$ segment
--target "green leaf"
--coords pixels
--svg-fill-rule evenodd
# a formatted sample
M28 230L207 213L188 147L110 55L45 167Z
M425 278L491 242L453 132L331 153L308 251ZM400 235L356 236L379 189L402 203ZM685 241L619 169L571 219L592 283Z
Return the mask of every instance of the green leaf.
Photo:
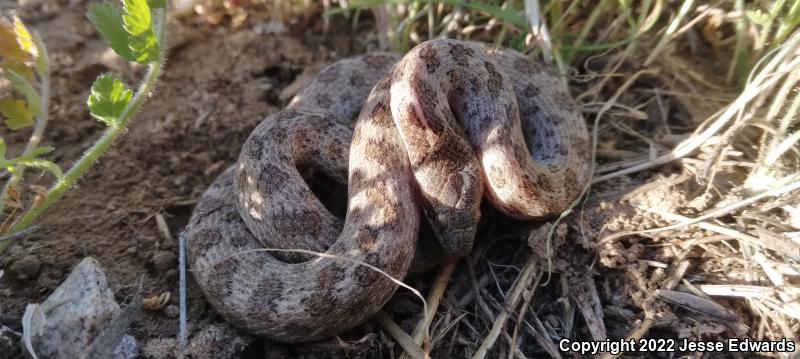
M6 117L5 124L12 130L17 130L26 127L31 126L33 123L34 114L26 105L25 101L17 99L2 99L0 102L0 114Z
M34 168L38 168L50 172L58 180L62 180L64 176L62 169L55 163L51 161L45 160L35 160L27 163L27 165Z
M136 57L133 54L129 46L129 37L124 28L122 13L118 7L109 3L104 3L100 4L96 3L89 6L88 17L90 21L112 49L120 56L130 61L136 61Z
M22 75L10 69L6 69L7 76L12 85L15 90L26 98L28 109L32 112L34 116L41 113L41 106L39 94L36 91L31 83Z
M4 70L10 70L15 72L20 75L24 78L30 81L34 79L35 77L34 71L30 67L23 63L17 62L7 62L0 64Z
M753 10L746 11L746 15L749 20L754 23L762 26L766 24L770 21L770 16L762 11L761 9L755 9Z
M148 4L150 8L154 9L158 9L165 8L167 4L166 5L166 0L148 0Z
M527 31L523 31L520 35L513 37L509 40L509 47L516 50L521 53L524 53L525 47L525 39L527 35Z
M87 102L91 115L110 126L116 126L125 108L131 100L133 95L132 91L128 90L122 82L111 75L105 74L97 78L91 88L91 94Z
M150 62L156 60L159 52L159 48L153 26L150 8L146 0L124 0L124 8L125 14L122 16L125 30L129 35L129 46L137 62L144 63Z
M43 147L38 147L32 150L26 155L20 158L37 158L49 153L54 152L55 148L51 146L41 146Z
M132 35L138 35L146 32L152 28L152 19L149 6L146 0L124 0L124 10L126 13L123 17L124 27L127 32Z
M36 72L42 77L48 76L49 70L49 59L47 54L46 47L44 43L39 34L36 34L34 38L38 51L38 55L36 59Z
M17 39L17 31L14 25L1 16L0 19L0 52L5 63L11 62L12 63L16 62L23 63L31 60L30 54L24 49L22 47Z
M18 168L20 166L27 166L42 169L51 173L58 179L63 178L63 171L58 165L50 161L42 159L40 157L53 151L53 147L46 146L33 149L28 154L6 160L4 157L4 144L1 152L0 150L0 167L4 167L10 169Z
M5 142L3 138L0 138L0 162L5 162L6 148Z

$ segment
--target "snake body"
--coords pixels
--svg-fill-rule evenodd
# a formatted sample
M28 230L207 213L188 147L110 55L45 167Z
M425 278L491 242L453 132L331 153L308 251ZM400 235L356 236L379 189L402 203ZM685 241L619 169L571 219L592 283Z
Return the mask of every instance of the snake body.
M425 214L447 254L464 255L472 248L483 194L499 210L518 219L536 219L556 215L578 196L589 174L587 130L577 107L560 78L547 67L515 52L466 41L434 40L420 44L404 56L386 53L363 55L340 61L323 70L284 110L268 117L256 127L243 146L237 164L222 173L202 196L185 231L190 269L212 306L229 322L251 333L282 342L311 341L328 337L358 325L376 313L394 293L397 285L374 269L402 279L409 269L417 241L421 213ZM348 205L344 221L330 213L312 192L299 173L310 166L325 173L333 179L348 184ZM322 257L279 250L299 249L326 253Z

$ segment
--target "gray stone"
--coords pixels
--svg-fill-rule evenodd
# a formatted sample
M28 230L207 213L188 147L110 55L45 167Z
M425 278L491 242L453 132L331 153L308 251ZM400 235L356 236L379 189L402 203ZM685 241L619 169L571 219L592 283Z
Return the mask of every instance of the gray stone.
M125 335L115 349L114 348L113 357L116 359L133 359L137 357L139 350L137 341L133 337L129 335Z
M46 320L42 337L35 338L37 355L42 358L85 358L93 340L120 311L120 307L115 301L113 292L108 288L105 275L95 259L88 257L80 262L62 284L40 305L44 311Z

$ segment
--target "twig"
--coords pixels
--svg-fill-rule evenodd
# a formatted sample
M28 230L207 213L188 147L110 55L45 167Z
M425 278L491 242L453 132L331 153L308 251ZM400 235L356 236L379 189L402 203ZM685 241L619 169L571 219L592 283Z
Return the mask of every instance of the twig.
M37 229L38 229L38 226L32 226L22 231L12 234L4 236L0 236L0 242L9 242L18 239L27 235L33 232Z
M740 320L734 312L711 300L688 293L661 289L655 290L655 296L665 302L685 308L701 314L703 314L729 322L734 322Z
M510 347L511 345L512 350L509 354L509 359L513 359L514 350L518 350L517 346L517 342L519 331L525 319L526 314L531 301L534 296L535 290L541 278L542 274L540 271L537 277L536 282L531 289L527 289L523 292L523 296L524 300L517 318L517 323L515 327L513 332Z
M186 303L187 299L186 290L186 271L185 248L186 233L184 230L179 237L179 333L178 337L179 341L179 349L180 353L183 353L186 346L186 328L187 320Z
M683 19L690 11L694 5L694 0L685 0L683 3L677 14L655 47L645 61L643 66L650 66L655 59L659 56L664 47L669 41L671 36L677 29Z
M536 329L528 322L524 320L525 327L529 333L534 339L552 358L557 359L561 359L562 357L558 349L553 343L547 334L548 333L546 329L540 320L537 316L533 316L533 320L536 325Z
M157 228L163 237L164 240L168 243L173 243L173 238L170 232L169 226L168 226L164 217L161 213L155 213L154 217L156 221Z
M781 253L794 260L800 260L800 248L793 246L789 243L782 245L778 243L772 243L772 241L763 241L758 238L724 226L703 222L692 224L702 228L714 232L729 236L733 238L741 241L749 245L771 249L779 253ZM687 222L691 221L690 218L675 214L670 213L660 209L645 208L646 211L660 215L666 219L674 221Z
M520 275L514 285L509 295L503 308L496 318L490 331L475 354L473 355L472 359L480 359L485 358L491 348L502 331L509 316L509 312L514 310L518 303L524 290L529 284L537 268L535 256L531 256L528 260Z
M419 345L414 342L413 338L404 332L385 312L381 310L377 313L376 317L389 334L405 351L409 355L417 359L427 358L427 356L419 346Z
M428 308L423 317L412 332L413 341L417 344L422 346L427 354L430 349L429 332L430 325L436 313L440 301L452 275L453 271L458 260L457 257L446 261L442 266L434 281L432 288L427 298Z

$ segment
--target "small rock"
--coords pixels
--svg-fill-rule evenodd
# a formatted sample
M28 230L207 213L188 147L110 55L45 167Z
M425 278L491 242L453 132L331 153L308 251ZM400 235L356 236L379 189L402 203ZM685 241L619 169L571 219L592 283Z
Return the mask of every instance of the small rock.
M16 277L20 280L26 280L36 278L41 268L42 262L36 256L32 255L26 255L13 262L9 268L9 271L16 274Z
M178 280L179 276L179 273L177 269L173 268L168 270L167 270L164 275L165 280L170 281L174 281Z
M101 332L108 322L120 312L120 308L114 299L114 293L108 288L105 275L95 259L87 257L78 264L66 279L41 305L45 313L46 321L42 337L34 339L38 344L37 354L43 358L81 358L85 357L90 346L96 335Z
M40 290L44 291L48 291L54 287L58 285L58 281L51 278L47 275L40 275L35 285L39 288L43 288Z
M179 312L179 307L176 305L172 304L167 306L163 309L165 315L169 318L176 318L179 316L180 310Z
M137 341L133 337L129 335L125 335L114 350L113 355L115 359L132 359L137 358L138 352L139 350Z
M164 271L173 268L177 265L177 256L173 253L169 251L159 251L154 254L152 259L155 267L157 270Z

